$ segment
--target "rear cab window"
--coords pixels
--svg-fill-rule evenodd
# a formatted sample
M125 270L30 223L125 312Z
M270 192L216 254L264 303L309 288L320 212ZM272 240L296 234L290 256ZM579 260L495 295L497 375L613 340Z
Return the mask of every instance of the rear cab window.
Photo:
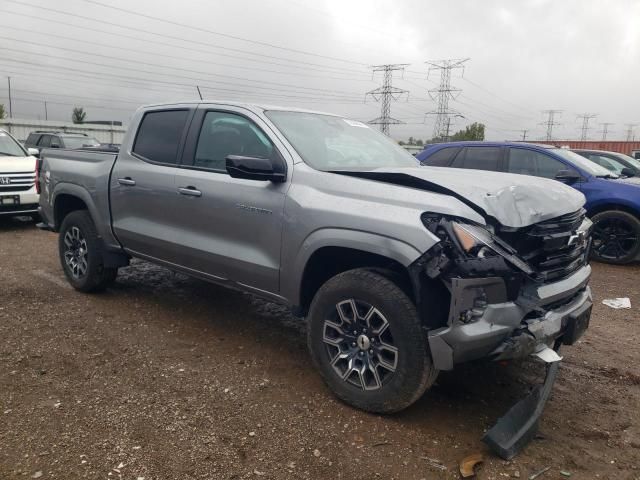
M147 161L164 164L175 165L179 162L178 154L185 132L190 113L189 109L177 109L175 110L168 110L150 111L145 113L140 123L132 151L137 156Z

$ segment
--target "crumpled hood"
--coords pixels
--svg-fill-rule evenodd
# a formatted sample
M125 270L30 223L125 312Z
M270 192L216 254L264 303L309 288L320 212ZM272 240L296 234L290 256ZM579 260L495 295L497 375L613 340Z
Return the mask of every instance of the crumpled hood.
M428 190L452 195L464 202L482 210L484 214L494 218L503 226L518 228L527 226L579 210L585 203L584 194L558 181L523 175L476 170L421 166L413 168L384 168L360 173L348 172L356 176Z

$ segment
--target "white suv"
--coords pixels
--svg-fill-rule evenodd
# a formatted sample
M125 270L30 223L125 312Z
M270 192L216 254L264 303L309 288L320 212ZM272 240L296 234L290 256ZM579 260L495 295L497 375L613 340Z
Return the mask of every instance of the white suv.
M7 132L0 129L0 216L31 216L36 220L38 212L39 193L36 186L37 160L33 155L33 149L26 150L20 143Z

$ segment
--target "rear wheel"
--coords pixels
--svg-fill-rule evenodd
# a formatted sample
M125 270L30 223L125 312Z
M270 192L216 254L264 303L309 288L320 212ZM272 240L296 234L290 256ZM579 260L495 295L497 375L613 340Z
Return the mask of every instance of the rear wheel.
M59 237L59 254L62 267L69 282L75 289L84 292L94 292L103 290L114 281L117 275L117 268L105 268L103 262L103 246L90 215L87 210L77 210L67 215L61 225Z
M339 274L328 281L320 288L311 305L309 316L308 344L314 362L327 384L340 399L360 409L378 413L389 413L401 410L414 403L435 380L437 373L432 364L428 344L414 305L404 292L392 281L377 273L362 269L356 269Z
M616 264L627 264L637 258L640 253L640 220L632 214L617 210L612 210L599 213L592 217L593 227L592 257L596 260L607 263Z

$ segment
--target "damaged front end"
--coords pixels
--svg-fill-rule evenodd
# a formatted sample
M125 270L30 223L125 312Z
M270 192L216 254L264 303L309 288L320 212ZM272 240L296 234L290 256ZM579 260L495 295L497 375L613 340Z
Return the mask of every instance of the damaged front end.
M452 370L456 364L477 359L507 360L536 355L547 363L561 360L555 351L562 344L573 344L588 327L592 301L588 283L591 271L588 261L591 223L582 210L523 228L506 228L496 224L486 226L471 223L465 220L427 213L421 217L425 227L441 240L411 267L414 283L439 281L445 286L450 296L447 314L434 319L427 303L422 299L421 311L428 329L428 339L434 365L438 370ZM555 378L556 365L549 372L543 388L535 389L537 393L509 413L484 439L504 459L513 456L534 430Z

